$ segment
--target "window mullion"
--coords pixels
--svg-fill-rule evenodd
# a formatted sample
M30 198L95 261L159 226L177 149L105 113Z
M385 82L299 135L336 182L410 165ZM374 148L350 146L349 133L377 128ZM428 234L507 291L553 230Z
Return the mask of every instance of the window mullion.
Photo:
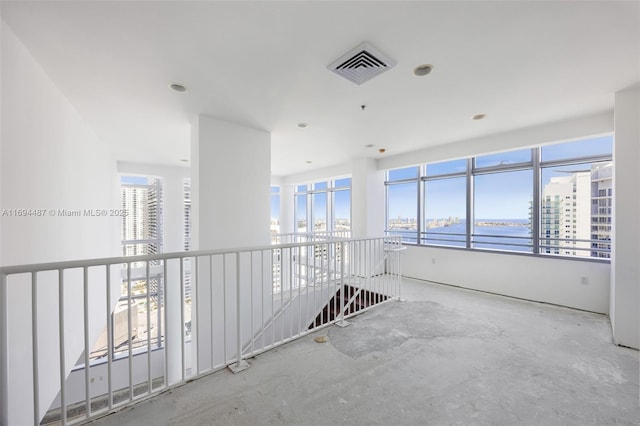
M472 173L473 165L473 158L469 158L467 161L466 180L466 218L467 216L466 225L466 248L472 248L472 240L471 236L473 231L474 215L473 203L474 199L473 194L473 177Z
M540 254L540 225L541 201L540 193L541 179L540 156L540 148L532 148L533 168L533 190L531 210L531 223L532 245L532 250L533 254Z

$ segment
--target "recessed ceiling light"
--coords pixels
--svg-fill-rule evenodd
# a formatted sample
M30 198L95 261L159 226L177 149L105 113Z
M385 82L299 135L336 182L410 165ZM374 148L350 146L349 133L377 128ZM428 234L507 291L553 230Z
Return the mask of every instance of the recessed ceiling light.
M484 119L485 118L485 114L477 114L472 116L472 120L476 120L475 121Z
M180 159L180 161L185 163L189 162L189 159Z
M369 144L365 145L365 147L370 148L376 146L373 144Z
M169 86L170 89L176 92L182 93L187 91L187 89L184 85L177 83L173 83L169 84Z
M428 64L418 65L414 70L414 75L419 76L423 76L427 75L432 71L433 67L432 65Z
M297 124L297 127L301 128L305 128L309 127L309 124L307 123L302 122Z
M311 164L313 162L308 160L306 162L307 164Z

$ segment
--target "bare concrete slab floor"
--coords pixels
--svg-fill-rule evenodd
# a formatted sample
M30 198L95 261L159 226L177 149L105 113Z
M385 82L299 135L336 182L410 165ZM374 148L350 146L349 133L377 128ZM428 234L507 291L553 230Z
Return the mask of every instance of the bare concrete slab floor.
M332 327L251 359L252 368L236 375L224 370L92 423L96 425L428 425L579 425L640 424L638 351L612 345L609 319L605 316L405 279L403 293L408 302L392 302L352 319L352 325L346 328ZM320 334L329 336L326 343L316 343L313 338Z

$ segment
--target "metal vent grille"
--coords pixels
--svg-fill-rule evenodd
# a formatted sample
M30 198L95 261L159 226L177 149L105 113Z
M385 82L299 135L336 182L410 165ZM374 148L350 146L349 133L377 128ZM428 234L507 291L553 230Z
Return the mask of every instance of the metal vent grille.
M329 65L328 69L337 74L359 85L394 67L397 63L369 44L365 42L345 54Z

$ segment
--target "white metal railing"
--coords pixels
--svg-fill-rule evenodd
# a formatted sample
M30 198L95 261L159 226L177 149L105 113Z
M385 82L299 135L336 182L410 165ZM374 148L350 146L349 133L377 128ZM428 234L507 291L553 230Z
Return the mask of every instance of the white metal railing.
M239 249L187 252L0 267L0 424L77 424L102 415L177 385L228 366L238 371L247 365L243 360L336 322L343 322L349 317L386 301L400 298L400 237L354 239L307 235L302 242ZM190 272L190 293L186 291L185 284L188 268Z
M317 241L340 238L351 238L351 230L337 230L335 231L321 231L310 233L305 232L287 233L272 234L272 244L284 244Z

